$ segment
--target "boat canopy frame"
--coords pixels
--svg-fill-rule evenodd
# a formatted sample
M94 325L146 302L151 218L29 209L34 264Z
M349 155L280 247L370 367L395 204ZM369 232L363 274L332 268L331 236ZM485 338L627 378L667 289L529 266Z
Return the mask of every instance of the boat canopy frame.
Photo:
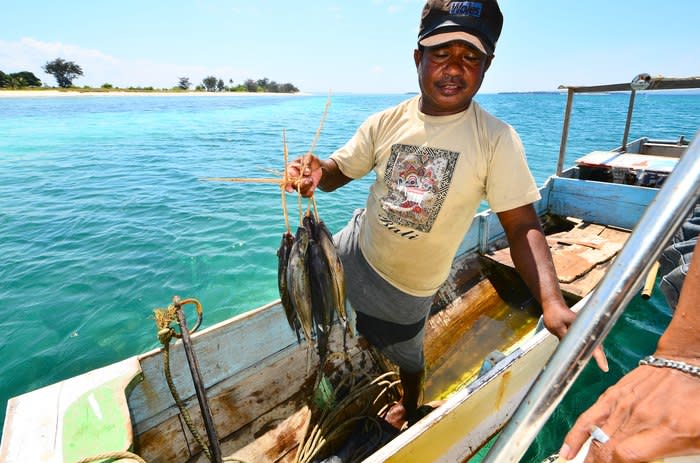
M563 171L569 131L570 119L573 107L574 95L578 93L630 92L628 108L624 132L621 145L623 151L626 150L637 91L696 89L700 88L700 76L696 76L684 78L677 78L657 76L653 77L645 73L636 75L629 83L608 84L589 86L573 86L559 85L558 90L567 90L567 100L556 173L559 177Z

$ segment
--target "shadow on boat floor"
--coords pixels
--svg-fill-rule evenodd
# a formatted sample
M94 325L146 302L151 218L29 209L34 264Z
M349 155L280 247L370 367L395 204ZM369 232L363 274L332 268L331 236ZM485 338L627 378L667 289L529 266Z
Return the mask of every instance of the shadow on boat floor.
M386 444L399 434L399 431L381 419L366 418L357 424L349 438L343 443L342 447L329 456L321 460L313 460L314 463L347 463L358 462L370 455Z

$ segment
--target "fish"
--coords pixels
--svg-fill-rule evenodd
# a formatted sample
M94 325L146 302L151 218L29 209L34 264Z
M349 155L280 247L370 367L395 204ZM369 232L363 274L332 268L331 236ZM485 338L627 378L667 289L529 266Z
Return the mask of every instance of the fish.
M302 225L306 229L308 234L311 239L315 239L316 227L316 220L311 213L308 212L304 215Z
M310 237L305 227L301 226L297 230L294 243L291 248L288 262L288 266L286 275L287 285L291 302L305 338L310 344L313 340L313 333L314 329L311 299L311 290L308 265L307 264L307 254L309 246Z
M277 252L278 260L278 288L281 301L286 317L291 329L296 334L298 343L301 343L301 324L294 308L289 291L287 280L288 267L291 250L295 241L294 235L286 230L283 234L280 246Z
M322 363L325 361L330 333L334 319L335 312L333 302L332 284L330 278L330 274L326 260L318 243L314 240L310 240L308 260L311 291L312 312L313 316L314 326L317 338L316 345L318 353Z
M308 215L303 219L303 224L310 236L308 247L308 263L311 294L312 310L315 332L317 337L316 345L322 366L327 354L329 338L335 315L333 285L328 264L322 248L314 238L317 224L312 215Z
M330 232L323 221L319 220L316 224L316 230L314 238L319 244L323 252L328 264L333 289L334 301L334 306L339 319L342 323L344 330L347 326L346 295L344 273L343 265L335 247L332 236Z

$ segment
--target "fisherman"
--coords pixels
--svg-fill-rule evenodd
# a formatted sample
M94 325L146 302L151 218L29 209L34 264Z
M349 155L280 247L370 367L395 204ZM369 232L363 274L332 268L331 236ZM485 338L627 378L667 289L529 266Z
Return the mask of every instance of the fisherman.
M299 191L304 196L311 196L316 188L330 192L373 171L375 175L364 209L356 210L349 224L333 237L344 266L348 299L356 314L356 330L398 366L403 392L402 400L391 408L384 419L397 428L417 420L430 406L420 407L424 372L423 342L426 322L434 295L447 278L457 250L483 198L497 214L507 236L514 264L543 309L545 327L561 339L576 316L562 298L551 255L533 205L540 197L537 186L529 170L521 141L512 127L486 112L473 100L493 59L503 20L497 0L464 2L429 0L422 11L417 47L413 52L421 93L368 118L344 146L324 160L310 154L289 164L287 191ZM606 358L600 348L595 354L601 369L607 371Z

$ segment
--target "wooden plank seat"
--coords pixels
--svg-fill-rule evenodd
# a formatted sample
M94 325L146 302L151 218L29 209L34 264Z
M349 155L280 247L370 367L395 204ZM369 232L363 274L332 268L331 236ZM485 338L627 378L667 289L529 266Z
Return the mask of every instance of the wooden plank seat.
M611 264L613 259L621 249L629 236L630 232L626 230L587 222L578 222L573 229L546 236L551 251L558 278L563 293L577 300L587 294L595 287ZM515 269L514 263L511 258L509 248L504 248L484 256L490 261Z

